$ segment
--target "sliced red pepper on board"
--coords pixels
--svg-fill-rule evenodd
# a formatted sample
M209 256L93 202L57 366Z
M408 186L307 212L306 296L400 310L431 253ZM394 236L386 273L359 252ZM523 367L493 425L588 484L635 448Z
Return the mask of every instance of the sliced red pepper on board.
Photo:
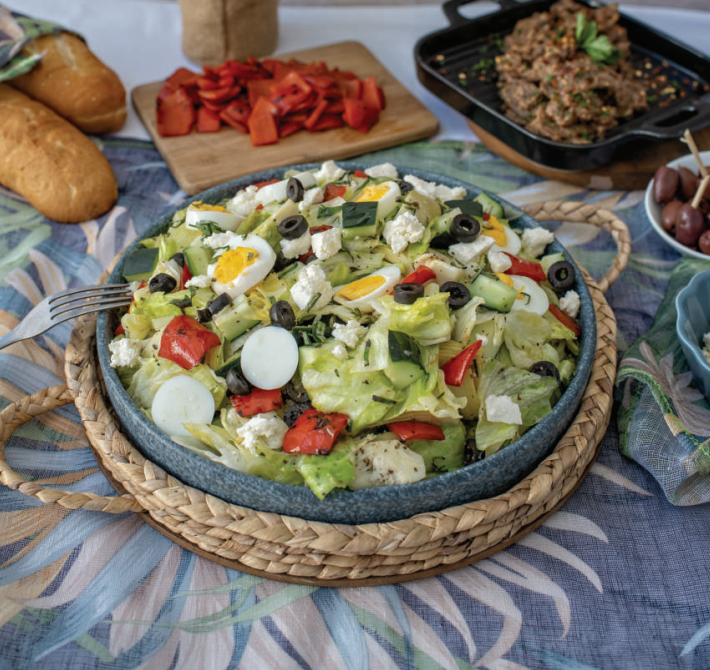
M377 108L371 106L360 100L345 98L343 101L345 108L343 115L343 119L347 125L361 132L366 132L377 122L379 115Z
M302 92L307 94L311 92L312 88L297 71L292 71L278 82L272 84L270 88L271 88L272 95L282 95L292 93L292 88L297 88Z
M471 365L474 359L476 354L480 349L482 345L482 340L478 340L467 347L455 357L441 367L445 377L446 385L459 387L463 382L465 374Z
M214 80L203 76L197 78L197 85L199 89L204 91L208 90L212 90L220 88L219 80Z
M303 124L290 121L279 124L278 130L279 134L279 138L284 138L296 132L297 132L303 128Z
M271 93L272 80L268 79L254 79L247 82L248 99L250 107L254 108L259 98L264 97L269 97Z
M331 114L323 114L320 118L310 130L316 132L334 129L343 127L345 125L342 117Z
M556 305L550 304L549 310L563 325L569 329L578 337L582 332L581 326L571 317Z
M156 118L158 131L161 136L181 136L189 133L195 121L195 112L193 104L184 88L179 88L163 97L158 97L156 108Z
M323 99L317 103L313 110L306 121L305 120L304 127L308 130L312 130L324 112L328 105L327 100Z
M201 363L207 351L212 348L221 344L219 336L190 317L185 315L180 315L174 317L163 330L158 355L172 361L188 370Z
M351 80L343 80L338 83L338 87L344 99L360 99L362 92L362 82L358 79L353 79Z
M325 203L337 197L342 197L345 193L347 189L346 185L341 185L329 183L324 187L324 192L323 199Z
M250 394L240 396L236 395L231 397L231 403L239 416L246 417L271 411L282 408L282 397L280 389L267 390L254 388Z
M347 426L348 416L340 413L324 413L312 408L306 410L294 423L284 436L282 448L284 452L290 453L313 454L325 455L330 452L338 436Z
M253 146L259 146L271 144L278 142L278 130L276 122L276 114L278 110L275 105L265 98L260 98L253 109L247 125L248 125L250 135Z
M546 279L546 275L542 266L539 262L520 258L507 252L503 252L508 256L511 261L511 267L504 274L525 276L532 279L538 283Z
M220 130L222 122L219 113L208 109L203 106L198 109L197 114L196 130L201 133L216 132Z
M220 114L221 118L227 123L241 132L248 133L248 128L247 126L251 111L248 106L238 101L235 100L230 102L226 108L224 108Z
M384 109L385 105L385 101L383 91L377 84L375 77L371 76L363 80L362 96L361 97L362 101L380 111Z
M197 94L202 101L221 102L233 99L241 91L241 87L237 85L229 87L212 89L213 90L200 90Z
M437 425L414 421L407 422L399 422L388 424L388 428L397 435L398 438L403 441L416 440L444 440L445 436L441 427Z

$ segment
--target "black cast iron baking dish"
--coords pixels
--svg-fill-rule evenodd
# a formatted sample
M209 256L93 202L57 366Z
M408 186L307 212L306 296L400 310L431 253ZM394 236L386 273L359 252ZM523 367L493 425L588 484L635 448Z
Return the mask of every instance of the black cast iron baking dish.
M477 0L449 0L442 7L450 23L449 27L421 38L414 48L418 77L425 86L445 102L522 155L539 164L561 170L577 171L594 169L623 156L627 158L634 147L676 139L688 128L694 132L710 123L710 58L675 39L621 13L619 24L626 28L631 45L631 59L636 67L647 67L646 62L668 75L670 83L678 92L678 97L665 107L652 100L648 111L620 124L602 140L584 145L556 142L536 135L504 116L498 92L494 66L488 65L501 51L501 41L513 28L518 20L547 9L557 0L534 0L522 3L511 0L495 0L499 7L496 11L473 19L465 19L458 9ZM576 0L581 4L595 9L603 4L593 0ZM487 77L479 74L488 67ZM474 76L460 77L461 72Z

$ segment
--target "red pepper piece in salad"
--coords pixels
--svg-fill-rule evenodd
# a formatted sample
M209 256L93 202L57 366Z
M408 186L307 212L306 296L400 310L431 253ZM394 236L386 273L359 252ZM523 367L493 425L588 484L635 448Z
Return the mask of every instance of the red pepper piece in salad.
M329 183L324 187L324 192L323 199L325 203L337 197L343 197L347 189L346 185L340 185Z
M557 306L550 304L549 310L560 322L574 333L577 338L582 334L582 328L576 321Z
M444 371L446 385L459 387L463 382L465 374L471 365L482 344L482 340L478 340L467 347L455 357L440 368Z
M544 270L542 266L539 262L520 258L509 253L503 252L511 261L511 267L504 274L524 276L530 278L539 283L547 278Z
M219 336L199 323L194 319L185 315L174 316L165 328L162 335L158 356L172 361L188 370L201 363L207 351L212 348L221 344Z
M436 278L435 272L427 266L421 265L403 279L402 278L401 283L413 283L424 284L427 282Z
M399 439L403 441L416 440L444 440L445 436L441 427L437 425L414 421L408 421L406 422L396 422L388 425L389 429L396 434Z
M243 417L248 417L282 408L282 397L280 389L266 390L257 388L253 388L252 392L246 395L235 395L231 397L231 401L232 405L238 414Z
M339 435L346 427L348 420L348 416L340 413L324 413L314 409L307 409L296 421L284 436L282 450L289 453L313 454L324 455L329 453Z

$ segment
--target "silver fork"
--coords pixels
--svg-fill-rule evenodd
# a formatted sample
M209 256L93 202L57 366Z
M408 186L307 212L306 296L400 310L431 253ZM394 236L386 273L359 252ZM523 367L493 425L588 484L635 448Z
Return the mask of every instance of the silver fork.
M60 291L46 298L36 305L11 332L0 338L0 349L21 340L35 337L45 332L56 325L83 315L111 308L129 305L132 298L132 293L129 284L109 284L82 287Z

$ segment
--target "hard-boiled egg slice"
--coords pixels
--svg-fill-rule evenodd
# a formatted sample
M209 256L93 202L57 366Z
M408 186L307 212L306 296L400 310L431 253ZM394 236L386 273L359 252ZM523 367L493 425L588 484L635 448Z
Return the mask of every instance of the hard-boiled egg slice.
M187 227L193 229L198 229L196 224L201 223L212 222L216 224L224 230L232 231L236 229L239 224L243 219L239 216L218 205L210 205L198 201L190 204L187 209L185 222Z
M288 178L274 183L264 186L257 191L255 198L257 201L264 205L274 201L283 202L287 197L287 190ZM316 178L312 172L302 172L293 176L299 180L305 189L309 188L316 185Z
M297 368L299 359L298 345L292 334L283 328L275 326L267 326L253 332L247 339L242 350L241 365L244 375L249 382L258 388L269 390L280 388L286 384L293 376Z
M352 308L356 308L363 312L373 311L373 302L395 286L401 280L401 272L397 266L387 266L366 276L339 287L334 294L335 301Z
M212 288L218 295L226 291L233 299L244 293L267 276L273 267L276 259L276 254L268 243L262 238L255 235L235 236L229 238L228 244L230 248L219 255L215 263L208 265L208 275L212 280Z
M357 202L377 202L377 217L381 220L387 217L394 209L398 205L398 200L401 196L401 191L397 183L391 181L368 185L364 188L355 200Z
M498 251L505 251L513 255L517 255L521 249L522 243L519 236L513 230L499 222L496 217L492 216L487 220L483 222L480 233L494 239L495 243L491 249Z
M169 379L160 386L155 395L151 407L151 414L154 422L158 428L168 435L188 436L191 434L184 428L183 423L211 423L215 410L215 404L212 394L204 385L188 375L179 375Z
M512 287L518 291L518 295L512 307L512 310L522 310L534 312L539 315L542 315L549 310L549 300L545 292L534 280L527 277L515 275L503 275L510 279L512 283Z

